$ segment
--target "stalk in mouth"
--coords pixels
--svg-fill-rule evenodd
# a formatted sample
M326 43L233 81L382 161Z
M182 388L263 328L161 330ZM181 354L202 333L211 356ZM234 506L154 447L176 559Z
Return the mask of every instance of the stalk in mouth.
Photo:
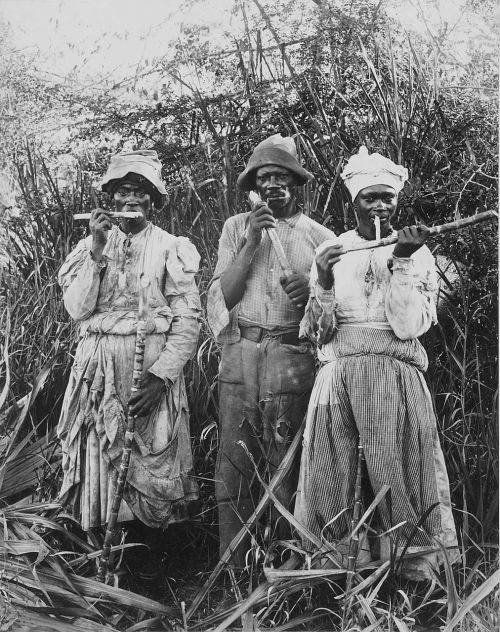
M380 224L380 217L376 214L373 219L373 220L375 227L375 241L379 241L381 237Z

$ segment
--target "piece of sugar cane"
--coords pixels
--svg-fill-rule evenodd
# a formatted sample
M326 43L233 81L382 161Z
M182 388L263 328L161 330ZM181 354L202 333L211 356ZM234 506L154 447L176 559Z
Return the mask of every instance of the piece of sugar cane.
M377 214L374 218L375 230L375 240L380 240L380 218Z

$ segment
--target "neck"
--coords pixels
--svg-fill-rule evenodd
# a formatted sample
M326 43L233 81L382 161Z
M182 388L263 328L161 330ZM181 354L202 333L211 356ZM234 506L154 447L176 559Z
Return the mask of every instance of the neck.
M359 235L368 240L375 240L375 230L368 227L361 225L357 225L356 229ZM387 229L383 232L381 232L381 238L387 237L391 234L392 230L392 226L390 224Z
M293 197L286 206L280 207L275 209L270 206L273 214L276 218L285 218L290 217L297 212L296 201Z
M122 219L119 226L122 231L127 234L136 234L142 231L146 227L148 222L146 218L140 218L136 219Z

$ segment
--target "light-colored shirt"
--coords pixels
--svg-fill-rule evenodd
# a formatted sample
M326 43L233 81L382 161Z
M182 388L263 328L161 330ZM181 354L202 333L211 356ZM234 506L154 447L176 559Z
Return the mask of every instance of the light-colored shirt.
M208 321L213 334L219 342L236 342L241 338L238 325L257 326L276 332L298 330L301 313L285 292L280 283L283 273L269 237L265 231L250 266L244 294L241 300L231 311L227 310L219 279L235 260L245 242L249 216L248 212L233 216L225 222L219 242L218 259L214 275L208 292L207 301ZM277 220L276 230L293 272L308 276L317 246L327 239L334 237L334 233L320 224L299 212L291 217Z
M322 360L331 360L328 343L337 328L345 326L384 329L392 329L397 337L403 340L417 338L427 331L432 324L436 322L436 299L438 288L434 258L426 246L422 246L409 258L392 257L394 245L346 253L333 268L334 282L332 290L325 290L318 284L316 264L312 266L310 279L311 295L301 323L300 333L313 339L322 346L320 356ZM318 251L331 244L340 243L347 249L352 245L367 241L354 230L349 231L319 247ZM392 273L388 268L387 263L389 258L393 259Z
M59 282L63 290L64 304L70 316L80 324L80 337L88 333L122 335L135 335L138 311L140 275L145 272L149 279L149 313L147 323L147 333L168 333L164 348L158 359L148 371L172 384L177 379L185 363L194 351L199 334L200 300L195 280L200 258L196 249L187 238L174 236L149 223L140 233L127 235L116 226L110 230L101 263L96 263L91 256L92 236L83 239L68 256L59 272Z

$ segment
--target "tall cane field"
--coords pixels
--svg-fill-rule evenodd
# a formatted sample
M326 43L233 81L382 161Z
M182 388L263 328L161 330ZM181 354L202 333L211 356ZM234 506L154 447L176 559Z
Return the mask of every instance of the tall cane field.
M457 564L446 563L432 581L410 582L396 574L397 559L348 574L338 563L318 569L300 543L307 532L274 498L272 484L262 480L262 495L269 500L249 527L252 536L246 571L241 577L218 566L217 515L213 479L218 440L218 347L203 316L197 353L185 368L190 411L192 447L201 496L190 521L165 530L162 586L144 587L128 575L122 553L134 545L121 531L113 549L115 571L112 585L95 582L102 538L85 532L56 500L61 478L61 454L55 431L77 339L77 328L65 311L56 273L69 252L88 231L87 223L74 220L73 215L93 209L97 183L113 154L124 148L149 148L158 151L168 192L165 208L155 212L152 221L169 232L190 237L202 257L198 279L203 306L216 261L219 236L225 219L248 208L246 196L236 188L236 180L256 144L274 132L294 137L303 165L316 176L299 195L305 213L339 234L355 226L349 199L339 175L348 157L363 144L408 167L410 178L401 194L394 224L398 227L417 222L433 226L488 210L497 211L498 111L494 97L473 88L441 89L436 85L437 66L413 43L388 32L383 43L369 32L326 26L316 41L284 46L260 3L254 2L274 42L266 48L248 27L246 45L211 61L214 75L237 75L237 89L209 97L194 87L163 94L154 105L137 105L125 116L116 102L85 104L93 114L73 130L73 143L90 138L95 150L73 151L70 167L61 175L57 152L30 138L13 155L19 213L0 215L0 331L0 520L0 630L178 630L293 630L489 632L498 628L498 444L497 225L496 220L430 239L440 278L439 321L422 340L430 358L426 379L434 401L440 439L447 467L461 556ZM294 528L296 540L276 543L268 516L272 504ZM300 561L292 568L279 567L287 549ZM368 525L380 498L361 519ZM337 54L342 47L350 49L349 64ZM327 540L317 544L331 554ZM99 204L110 204L98 190Z

